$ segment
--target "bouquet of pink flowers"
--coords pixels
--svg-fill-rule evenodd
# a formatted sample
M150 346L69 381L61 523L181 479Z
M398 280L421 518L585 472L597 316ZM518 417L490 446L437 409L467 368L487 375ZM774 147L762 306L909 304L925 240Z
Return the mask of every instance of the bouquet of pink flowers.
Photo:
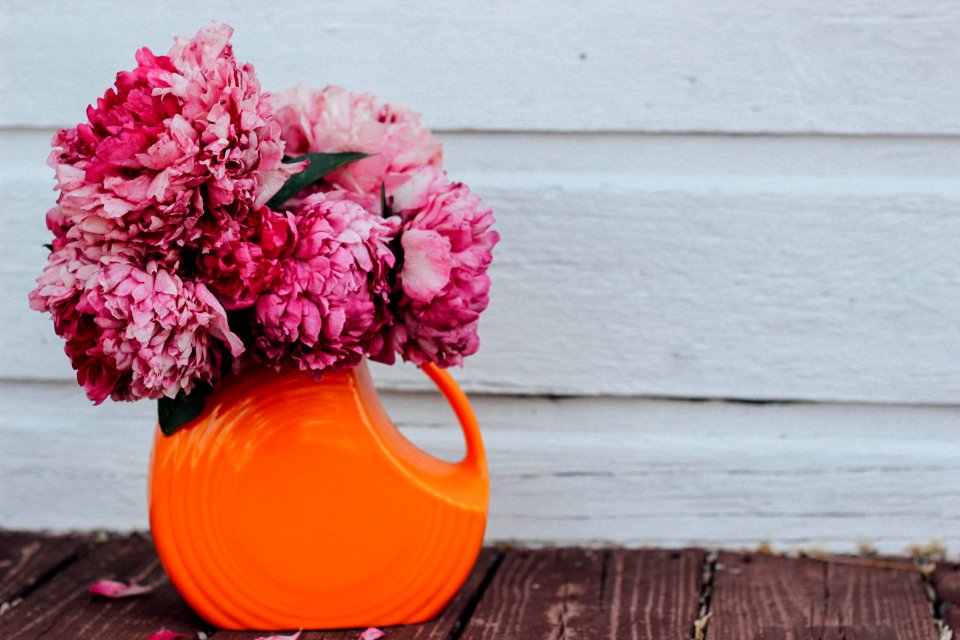
M463 183L450 181L442 168L442 146L414 112L333 86L320 90L299 86L274 96L261 91L252 66L234 59L228 26L214 22L191 39L179 38L164 57L141 48L135 70L118 73L115 86L87 110L87 121L55 134L48 163L55 169L59 200L45 217L53 237L48 263L30 296L31 308L50 313L82 387L92 401L160 399L161 425L167 433L180 425L183 406L202 407L204 397L224 375L258 362L278 370L302 370L314 376L357 365L365 357L391 364L399 357L417 364L456 365L478 349L477 320L488 304L491 252L498 239L492 213Z

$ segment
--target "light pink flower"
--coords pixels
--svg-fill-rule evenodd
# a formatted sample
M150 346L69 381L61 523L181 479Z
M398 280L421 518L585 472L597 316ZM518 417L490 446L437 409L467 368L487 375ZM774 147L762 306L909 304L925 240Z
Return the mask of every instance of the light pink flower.
M293 366L316 375L324 371L354 366L362 359L370 339L376 336L387 320L388 274L395 261L389 247L397 228L397 218L384 219L371 212L372 199L343 192L316 193L305 199L295 211L298 239L292 255L280 262L281 274L275 284L256 301L254 330L259 359L277 369Z
M90 593L110 598L123 598L144 595L153 591L154 587L140 585L135 583L126 583L110 580L100 580L89 585L88 590Z
M385 633L380 629L371 627L362 632L358 638L358 640L379 640L385 637Z
M57 333L66 340L65 350L77 372L78 380L90 399L99 404L107 397L119 400L172 397L182 390L188 393L198 383L213 384L220 376L221 365L227 354L238 356L244 349L240 339L230 331L223 307L203 284L185 282L152 260L142 269L121 252L103 252L71 243L50 254L47 267L30 296L31 308L52 313Z
M136 55L138 66L132 71L118 73L115 86L87 110L87 121L55 134L49 163L55 170L61 194L57 211L47 218L54 233L91 244L108 240L137 242L151 248L181 247L199 240L204 215L241 221L268 199L297 168L281 164L283 145L267 94L262 94L252 66L237 63L229 42L231 27L214 22L191 39L178 38L167 56L157 56L144 47Z
M297 156L312 152L332 153L353 151L367 153L373 156L352 163L326 177L326 182L338 188L378 197L381 183L386 175L394 173L402 174L427 165L441 166L442 148L435 135L421 124L419 115L400 105L385 103L374 95L349 92L337 86L329 86L321 90L298 85L284 92L273 95L273 103L288 155Z
M477 351L480 342L477 331L479 315L488 305L490 282L487 271L492 259L492 250L500 235L491 229L494 220L492 210L486 206L461 183L449 183L440 169L425 167L400 179L388 179L387 186L392 208L402 219L400 238L403 260L396 282L392 307L394 323L386 330L387 336L383 349L370 354L378 360L392 364L395 351L405 359L419 365L430 362L443 366L460 365L465 357Z

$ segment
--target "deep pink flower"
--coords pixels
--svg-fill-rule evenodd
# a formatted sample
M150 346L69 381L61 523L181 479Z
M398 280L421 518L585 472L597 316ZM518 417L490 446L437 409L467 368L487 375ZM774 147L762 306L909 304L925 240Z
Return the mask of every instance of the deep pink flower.
M389 290L388 274L395 261L389 247L397 228L398 218L384 219L372 212L373 199L343 192L316 193L305 199L294 212L297 223L298 240L292 255L281 261L281 274L274 286L256 301L254 330L259 359L278 369L292 366L318 375L323 371L354 366L361 360L371 338L376 336L386 321Z
M406 173L427 165L441 166L442 147L435 135L421 124L419 115L400 105L385 103L372 94L353 93L336 86L329 86L321 90L298 85L284 92L273 95L273 103L288 155L297 156L310 152L332 153L354 151L374 155L352 163L326 177L326 181L337 188L378 197L381 183L387 174Z
M296 222L289 212L276 212L264 207L252 212L251 220L246 225L237 225L234 220L225 219L207 233L207 240L197 248L197 280L207 285L227 310L243 309L252 306L259 295L270 286L280 273L279 258L289 255L297 241ZM215 223L218 218L214 216L209 219Z
M268 199L298 167L281 164L283 145L267 94L262 94L252 66L237 63L229 42L231 27L214 22L191 39L178 37L167 56L157 56L144 47L136 55L138 66L132 71L118 73L115 86L87 110L87 122L55 133L49 163L55 170L61 194L57 210L47 217L54 234L93 244L111 240L140 243L167 258L170 248L196 243L207 228L199 223L206 216L241 221Z
M118 400L173 397L181 390L188 392L198 383L213 384L220 376L222 363L227 353L238 357L244 349L240 339L230 331L223 307L203 284L184 281L152 260L141 269L126 255L116 247L108 252L93 248L82 249L77 243L71 243L50 254L47 267L30 296L31 308L52 313L57 333L66 340L65 350L77 372L78 380L90 399L98 404L108 397Z
M426 167L402 178L388 180L387 187L393 210L401 216L400 242L403 259L394 291L393 323L386 331L388 336L384 349L371 353L376 360L393 363L395 352L418 365L429 362L442 366L461 365L464 357L478 351L479 341L477 330L479 315L488 306L490 282L487 272L499 234L491 229L494 219L491 210L463 184L447 182L443 172L433 167Z

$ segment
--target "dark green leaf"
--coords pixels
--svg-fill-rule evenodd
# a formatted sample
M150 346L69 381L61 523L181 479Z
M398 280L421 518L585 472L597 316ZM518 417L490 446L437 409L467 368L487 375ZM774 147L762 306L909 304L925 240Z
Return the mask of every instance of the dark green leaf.
M386 196L385 189L385 185L382 181L381 185L380 194L381 214L383 218L387 218L393 215L389 207Z
M49 250L48 251L52 252L53 250L53 245L48 243L41 245Z
M288 200L333 171L355 161L370 156L368 154L353 152L343 153L312 153L297 157L284 159L284 163L294 163L309 159L309 166L303 171L290 177L276 194L268 201L267 206L276 210Z
M165 436L169 436L198 416L202 412L207 395L211 392L210 386L196 386L193 391L188 395L181 390L174 399L163 397L158 400L158 417L161 430Z

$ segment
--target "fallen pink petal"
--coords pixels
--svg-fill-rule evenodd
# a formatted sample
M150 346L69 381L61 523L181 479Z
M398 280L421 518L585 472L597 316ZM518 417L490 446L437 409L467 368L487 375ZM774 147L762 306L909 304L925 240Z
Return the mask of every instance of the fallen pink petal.
M299 631L295 633L290 635L277 635L260 637L253 640L298 640L302 632L303 631Z
M385 637L385 633L381 630L377 628L368 628L359 636L358 640L378 640Z
M100 580L89 585L88 590L90 593L110 598L119 598L139 596L147 594L153 591L153 587L140 585L135 583L126 583L109 580Z
M170 630L166 629L161 629L150 636L147 640L176 640L182 638L184 638L184 634L174 632Z

